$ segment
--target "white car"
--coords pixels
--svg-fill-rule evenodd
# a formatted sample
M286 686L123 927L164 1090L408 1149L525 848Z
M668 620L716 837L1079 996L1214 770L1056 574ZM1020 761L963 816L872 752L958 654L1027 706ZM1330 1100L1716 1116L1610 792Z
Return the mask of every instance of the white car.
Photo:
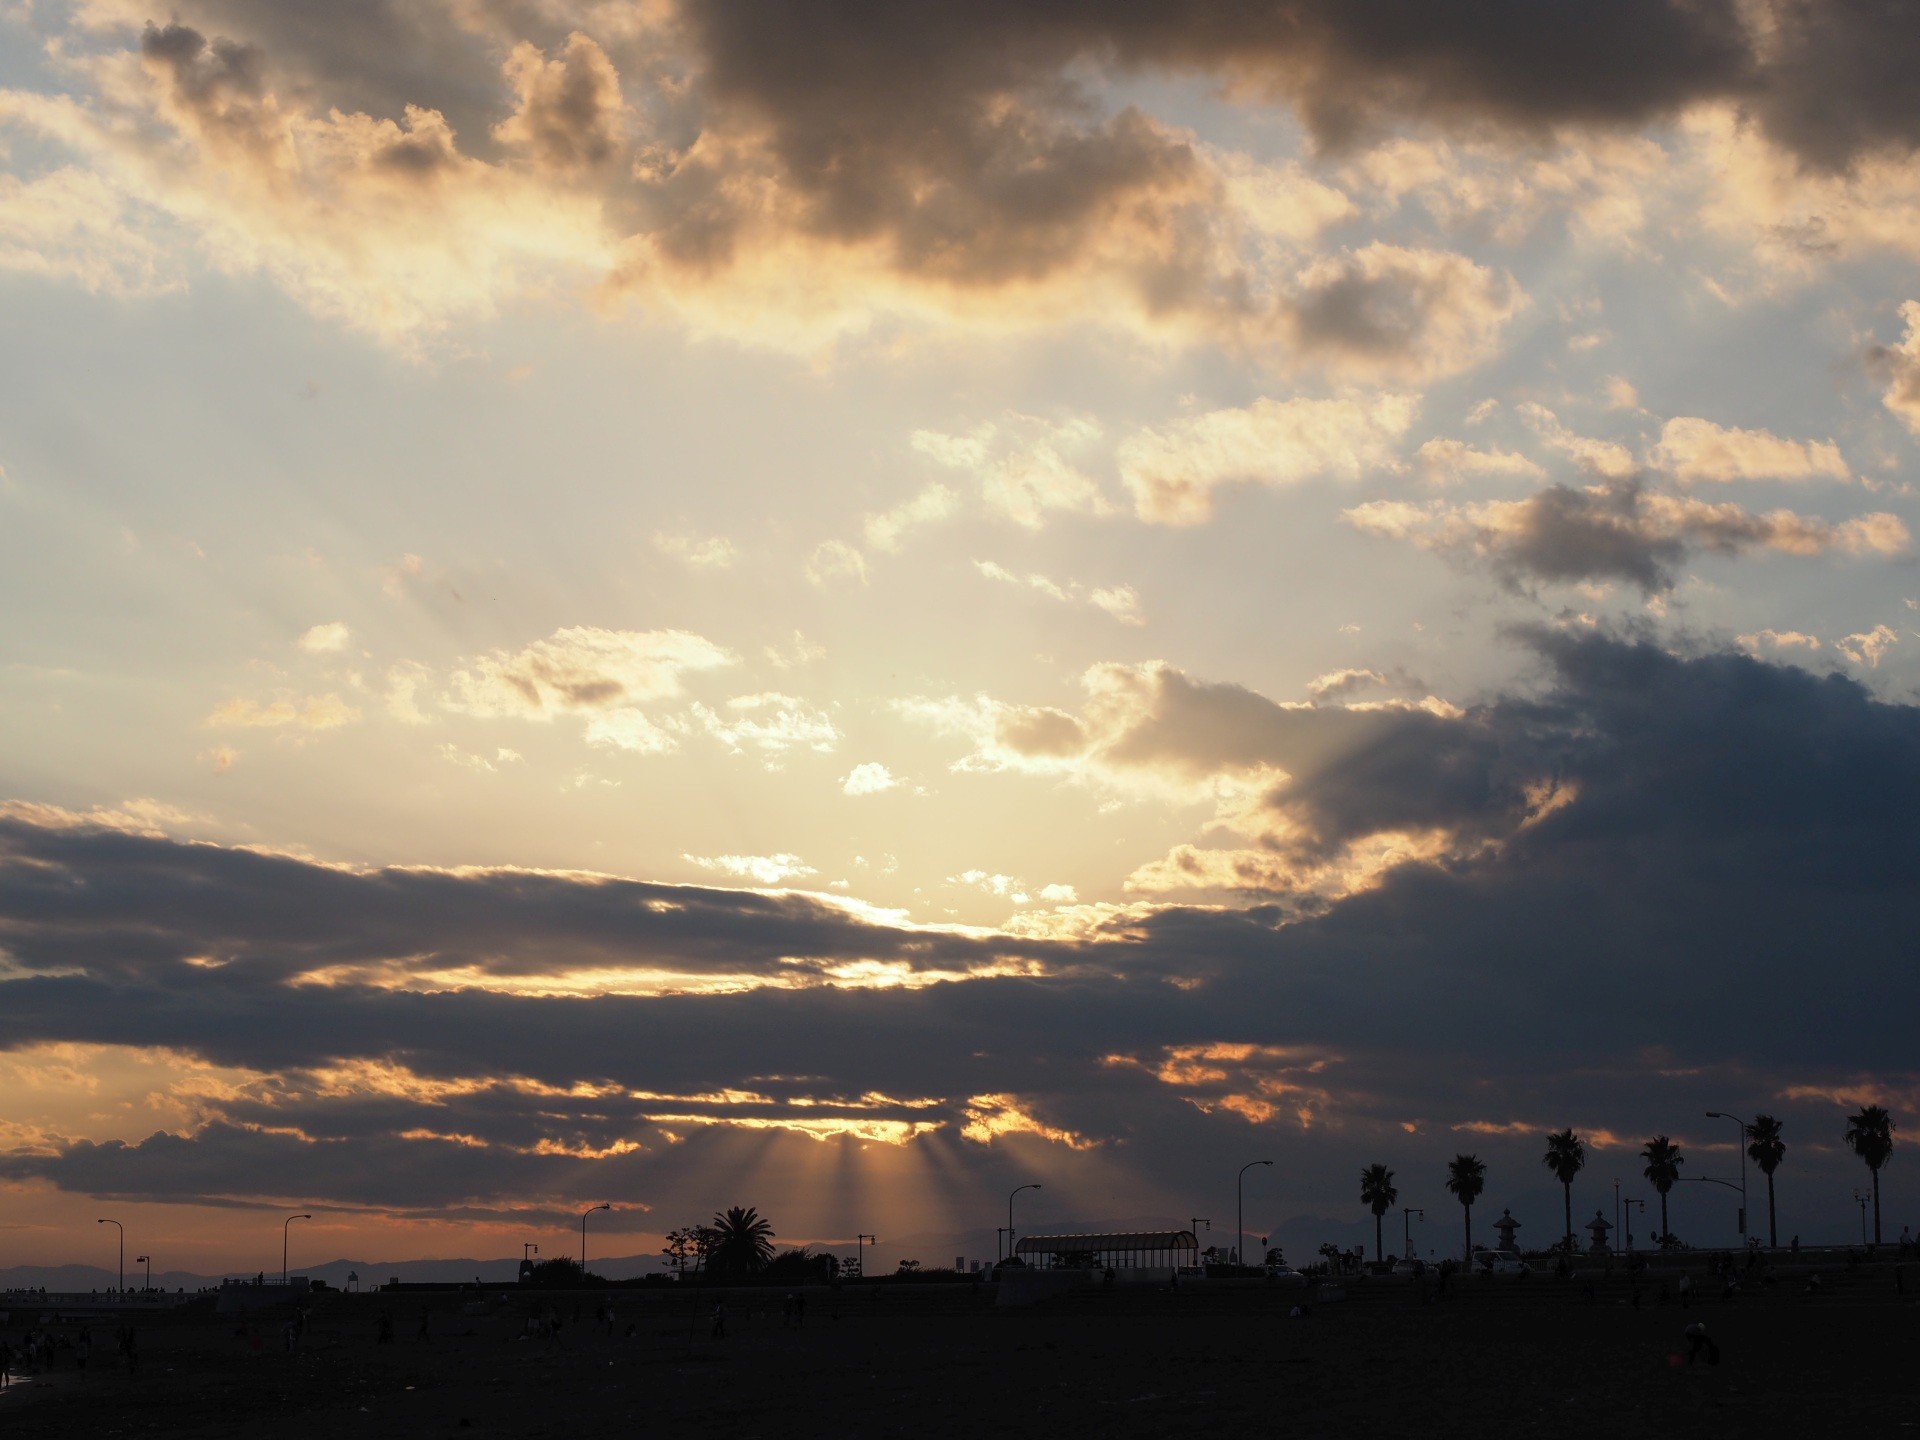
M1521 1279L1533 1272L1531 1266L1518 1255L1512 1252L1489 1250L1475 1250L1473 1254L1470 1269L1477 1276L1499 1279Z

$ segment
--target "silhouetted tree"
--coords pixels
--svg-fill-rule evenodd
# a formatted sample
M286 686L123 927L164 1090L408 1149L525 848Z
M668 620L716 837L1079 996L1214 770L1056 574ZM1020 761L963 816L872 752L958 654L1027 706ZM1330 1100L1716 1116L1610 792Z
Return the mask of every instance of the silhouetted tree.
M1881 1243L1881 1214L1879 1190L1879 1172L1889 1159L1893 1148L1894 1123L1888 1111L1881 1105L1864 1106L1859 1112L1848 1117L1848 1125L1843 1137L1847 1145L1861 1158L1871 1171L1874 1224L1874 1244Z
M1398 1200L1398 1193L1393 1183L1394 1173L1383 1164L1374 1164L1366 1167L1361 1174L1360 1198L1371 1209L1376 1221L1376 1261L1383 1260L1382 1231L1382 1218Z
M1584 1166L1586 1155L1585 1145L1570 1127L1564 1131L1549 1134L1543 1162L1562 1184L1565 1213L1565 1243L1569 1254L1574 1250L1573 1229L1571 1219L1571 1185L1574 1178Z
M808 1247L802 1246L780 1252L772 1259L761 1273L763 1278L801 1283L826 1283L832 1279L838 1268L837 1258L831 1254L812 1251Z
M1471 1207L1484 1191L1486 1165L1474 1155L1462 1154L1449 1161L1446 1188L1459 1199L1465 1213L1466 1259L1470 1262L1472 1257L1471 1232Z
M1643 1173L1659 1194L1661 1205L1661 1242L1664 1248L1669 1245L1671 1234L1668 1221L1668 1195L1679 1178L1679 1169L1685 1163L1677 1144L1663 1134L1648 1141L1640 1153L1646 1164Z
M586 1282L587 1276L579 1261L570 1257L563 1256L542 1260L535 1263L527 1274L526 1283L537 1288L556 1289L576 1288Z
M695 1225L667 1231L662 1252L678 1273L684 1276L688 1260L692 1260L697 1268L711 1255L718 1242L718 1234L712 1227Z
M1756 1114L1752 1123L1746 1127L1748 1142L1747 1153L1767 1178L1769 1214L1769 1247L1778 1248L1774 1182L1774 1174L1783 1158L1786 1147L1781 1137L1782 1123L1779 1119L1763 1114Z
M712 1229L715 1233L715 1241L707 1261L709 1273L722 1275L744 1275L756 1273L765 1267L772 1258L774 1229L753 1207L736 1207L714 1216Z

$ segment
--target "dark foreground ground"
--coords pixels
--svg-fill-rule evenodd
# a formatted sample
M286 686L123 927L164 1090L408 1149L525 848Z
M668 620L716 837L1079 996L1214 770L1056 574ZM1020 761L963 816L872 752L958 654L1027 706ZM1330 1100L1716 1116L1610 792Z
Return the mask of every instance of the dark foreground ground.
M1690 1312L1656 1304L1658 1276L1643 1288L1643 1309L1629 1308L1624 1280L1602 1281L1590 1303L1576 1281L1456 1282L1453 1297L1436 1302L1402 1281L1350 1284L1347 1299L1291 1319L1299 1295L1252 1282L1192 1284L1178 1291L1090 1292L1015 1310L993 1309L989 1291L927 1285L809 1292L804 1329L782 1325L783 1291L732 1292L724 1341L707 1334L714 1292L606 1292L618 1316L613 1338L592 1324L600 1293L533 1298L489 1292L490 1314L465 1314L470 1296L317 1296L299 1353L285 1353L278 1316L255 1321L258 1350L231 1319L180 1316L141 1324L139 1373L129 1376L114 1350L111 1321L93 1321L94 1361L81 1375L67 1356L51 1378L0 1397L0 1437L348 1435L358 1438L716 1436L1231 1435L1553 1437L1723 1436L1878 1437L1920 1433L1920 1307L1896 1291L1890 1266L1823 1272L1824 1289L1810 1296L1799 1273L1723 1304L1716 1287ZM1723 1351L1720 1366L1685 1365L1683 1327L1703 1318ZM549 1302L568 1321L556 1341L520 1338L529 1310ZM381 1309L393 1318L394 1342L377 1343ZM431 1339L416 1339L424 1308Z

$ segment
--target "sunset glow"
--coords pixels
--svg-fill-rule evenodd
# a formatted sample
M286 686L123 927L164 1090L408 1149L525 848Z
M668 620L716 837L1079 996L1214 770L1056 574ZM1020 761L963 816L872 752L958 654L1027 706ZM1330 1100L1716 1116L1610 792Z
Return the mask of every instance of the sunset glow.
M1352 1175L1384 1160L1439 1214L1446 1159L1478 1146L1494 1208L1561 1207L1539 1137L1570 1125L1622 1172L1653 1133L1736 1165L1719 1105L1785 1118L1796 1230L1850 1226L1844 1107L1913 1108L1920 791L1920 137L1913 16L1823 0L1643 1L1609 31L1604 6L1527 6L622 3L0 0L0 1266L98 1261L103 1202L174 1264L259 1273L292 1206L312 1256L515 1256L604 1200L596 1247L625 1260L729 1205L758 1206L788 1246L880 1234L879 1264L992 1254L1010 1189L1049 1226L1155 1230L1230 1204L1236 1167L1262 1156L1258 1228L1297 1245L1359 1222ZM1727 1204L1687 1186L1687 1230L1726 1243Z

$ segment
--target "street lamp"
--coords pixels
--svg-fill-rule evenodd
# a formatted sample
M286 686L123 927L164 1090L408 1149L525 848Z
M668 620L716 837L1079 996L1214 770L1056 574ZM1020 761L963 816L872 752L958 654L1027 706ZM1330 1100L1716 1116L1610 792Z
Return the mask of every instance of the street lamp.
M1017 1187L1008 1195L1007 1259L1014 1259L1014 1243L1015 1239L1013 1201L1016 1195L1026 1189L1039 1189L1044 1187L1038 1182L1032 1182Z
M1747 1159L1746 1144L1748 1133L1747 1123L1739 1117L1728 1112L1706 1111L1707 1118L1719 1118L1733 1120L1739 1127L1740 1142L1738 1148L1741 1166L1741 1179L1740 1190L1742 1199L1739 1216L1739 1231L1744 1245L1747 1238L1747 1222L1748 1204L1746 1163Z
M864 1278L864 1246L868 1244L877 1245L877 1236L863 1233L856 1233L856 1263L860 1278Z
M1633 1207L1638 1206L1644 1219L1646 1203L1644 1199L1626 1198L1621 1202L1624 1207L1624 1217L1627 1227L1625 1231L1625 1246L1626 1252L1630 1257L1632 1253L1632 1236L1631 1225Z
M136 1263L143 1263L146 1267L146 1280L144 1293L151 1294L152 1290L151 1279L151 1255L136 1256Z
M283 1222L283 1288L289 1283L288 1272L288 1234L291 1223L295 1220L311 1220L312 1214L289 1215Z
M119 1293L124 1294L124 1227L119 1221L110 1219L101 1219L96 1222L102 1224L114 1224L119 1234L119 1242L118 1253L119 1261L118 1270L119 1274L118 1285Z
M1190 1231L1195 1235L1196 1245L1196 1263L1201 1259L1198 1237L1200 1227L1204 1225L1210 1234L1211 1227L1211 1219L1206 1217L1191 1217L1189 1223Z
M1237 1221L1237 1244L1235 1256L1236 1264L1244 1263L1244 1225L1243 1202L1243 1182L1246 1171L1257 1166L1271 1167L1275 1163L1270 1160L1258 1160L1242 1166L1236 1177Z
M1419 1215L1424 1223L1424 1210L1419 1208L1403 1207L1403 1256L1408 1259L1412 1258L1410 1239L1410 1218L1414 1215Z
M610 1202L603 1202L590 1207L581 1214L581 1267L583 1276L586 1270L587 1254L586 1242L587 1238L587 1232L586 1221L588 1216L596 1211L611 1209Z

